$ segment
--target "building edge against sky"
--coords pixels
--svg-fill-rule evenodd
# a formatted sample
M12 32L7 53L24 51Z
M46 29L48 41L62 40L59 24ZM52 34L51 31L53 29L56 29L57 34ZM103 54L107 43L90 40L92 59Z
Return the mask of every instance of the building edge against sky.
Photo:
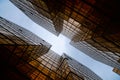
M45 30L41 27L33 22L26 16L17 8L10 2L7 0L4 1L5 0L3 0L1 1L0 2L1 6L0 8L1 12L0 15L5 18L18 24L31 31L45 40L47 39L51 39L52 36L56 37L52 39L54 39L53 41L55 40L56 41L56 38L60 40L56 42L59 42L61 39L59 38L62 38L63 41L62 42L66 44L64 45L69 45L67 48L68 51L69 49L69 52L67 52L65 51L65 53L69 53L68 55L73 53L77 53L75 54L78 55L76 54L80 52L79 51L71 46L70 45L71 44L68 44L69 41L70 43L69 39L67 43L67 41L68 40L63 40L63 38L61 36L61 34L58 38L53 35L46 30ZM86 66L90 67L90 70L91 68L94 72L96 72L96 74L100 73L99 75L105 80L112 80L110 79L118 80L120 79L119 76L112 72L112 68L108 66L103 64L104 65L100 64L94 65L97 61L93 60L94 61L89 60L89 61L95 66L89 65L87 65L91 63L87 63L88 60L86 59L89 59L90 58L85 58L79 55L83 54L81 53L82 54L78 54L81 58L78 57L79 58L76 57L77 60L79 59L81 60L80 61L84 64L84 62ZM40 33L43 33L45 32L44 36L42 36L41 37ZM43 37L48 33L49 33L47 37L45 38ZM47 40L48 42L52 44L51 41ZM98 68L100 67L96 65L101 65L101 68ZM104 76L101 76L101 74L103 74L104 72ZM91 66L94 67L96 67L92 69L91 67ZM82 60L80 59L84 59L86 60ZM39 31L40 31L42 32L39 33ZM65 37L63 35L64 39ZM65 50L63 50L61 50L63 51ZM75 51L77 50L77 52ZM58 51L57 53L59 53ZM83 55L85 55L84 53ZM75 57L74 55L73 57ZM37 28L34 28L35 27ZM55 45L54 46L55 48ZM99 70L96 70L97 69Z
M41 14L39 14L31 4L24 0L25 1L14 0L16 1L13 0L9 0L13 3L22 11L28 16L32 19L30 20L32 20L36 23L40 25L44 28L51 32L52 33L57 36L60 34L61 30L59 31L58 32L56 28L55 30L54 24L51 20L45 17ZM50 16L50 15L49 14L49 16ZM57 25L58 25L58 24L57 23Z
M39 45L42 43L45 46L49 48L51 47L51 44L47 43L45 40L42 39L33 33L28 30L22 27L21 27L18 25L8 20L6 20L5 18L0 17L0 25L1 25L1 27L2 27L8 30L10 32L13 34L17 36L20 36L21 38L25 39L26 42L28 41L29 42L29 44ZM4 30L3 33L4 33ZM10 30L10 31L9 30ZM29 41L28 40L29 40Z
M108 40L106 40L105 38L102 37L99 37L99 35L96 34L98 37L95 37L93 36L93 33L91 33L91 31L90 31L91 29L88 28L85 28L85 27L80 27L83 28L84 30L83 30L83 33L80 33L78 32L77 34L76 33L74 34L73 38L71 37L70 38L72 38L73 41L71 43L74 47L76 47L77 49L81 50L80 48L82 48L83 52L85 52L85 54L89 55L91 57L94 59L104 63L110 66L112 66L112 67L116 67L116 68L120 69L120 63L118 61L120 59L120 55L119 55L120 49L117 46L119 46L116 42L111 42L108 37L107 37ZM44 27L44 25L43 24L46 23L46 21L45 22L41 22L41 24L38 23L39 22L41 21L47 20L47 24L49 24L52 25L52 27L49 27L49 28L47 27L48 29L47 30L51 32L55 32L51 30L55 30L55 28L54 28L55 26L54 26L54 20L58 20L59 18L57 17L62 16L60 15L59 10L56 10L54 11L53 5L51 9L53 9L53 12L51 12L51 15L50 14L44 11L44 10L48 10L49 11L48 8L49 6L48 5L50 4L46 4L44 3L44 4L41 4L41 6L39 5L35 7L35 5L37 5L38 2L37 1L33 2L31 1L29 2L29 0L28 1L19 1L17 0L17 1L11 0L20 9L28 16L34 21L40 25ZM81 24L77 23L75 20L74 17L73 17L73 19L69 19L67 23L65 22L65 20L63 22L64 23L63 26L60 27L63 27L63 29L62 30L66 30L64 28L66 24L67 24L68 27L70 27L69 29L72 29L72 27L71 27L72 25L78 25L78 26L81 26ZM66 36L70 36L68 35L70 32L69 32L70 30L68 30L68 33L63 31L62 33L65 34ZM53 16L56 15L55 19L53 19L53 22L51 21L52 20L52 17L50 16L53 15ZM83 41L81 41L82 38L81 38L81 36L85 39L86 42ZM84 3L88 6L90 5L83 1L83 3ZM41 7L41 9L36 10L36 7L38 8L39 7L40 8ZM92 24L92 26L95 26L95 24L94 23L89 23ZM107 16L107 18L105 18L105 22L103 24L106 22L107 18L109 17ZM96 22L97 24L100 24L101 27L101 24L99 22ZM59 22L59 24L62 24L62 21ZM87 51L87 52L85 50L90 50L90 52ZM113 35L113 36L117 36L117 34ZM70 23L72 24L71 26L70 25L68 25ZM57 12L57 15L55 14L55 12ZM111 31L111 29L108 29L109 31ZM85 46L85 47L80 47L80 46ZM40 12L37 11L42 10ZM89 34L85 34L85 33L89 33ZM92 39L88 39L92 37ZM96 39L101 38L99 40ZM78 41L78 42L74 42L74 41ZM43 2L42 0L39 0ZM85 19L87 21L86 17ZM85 25L85 24L82 24L82 25ZM73 27L76 27L76 26L73 26ZM93 30L94 30L94 27L93 27ZM88 35L88 36L85 36L85 35ZM57 6L56 4L55 6ZM95 8L93 7L93 9ZM95 9L95 11L97 10ZM97 12L96 14L98 14ZM75 16L74 14L73 16ZM103 18L103 16L101 18ZM106 17L105 15L104 17ZM74 22L75 24L73 24ZM105 26L107 26L106 24ZM100 31L98 33L100 33ZM88 40L86 40L87 38ZM104 38L105 40L103 40ZM116 46L116 44L118 45ZM92 9L92 8L89 8ZM115 33L116 33L114 30ZM85 48L88 47L88 48ZM52 0L52 1L54 1ZM58 1L58 2L60 2ZM105 3L103 2L103 3ZM52 3L52 4L54 4ZM60 6L58 5L58 6ZM43 7L43 6L45 6ZM40 13L42 13L40 14ZM54 13L52 14L52 13ZM82 16L80 15L82 17ZM41 16L43 16L41 17ZM84 19L84 17L83 18ZM45 19L43 20L43 19ZM89 20L88 21L89 22ZM72 23L71 22L72 21ZM51 22L49 23L49 22ZM78 29L76 28L76 29ZM86 32L86 31L88 31ZM80 35L80 34L82 34ZM114 39L116 39L114 38ZM118 42L120 42L118 41ZM92 52L92 51L94 51ZM116 52L116 51L118 51ZM93 52L95 52L93 53ZM93 54L91 55L91 54ZM40 4L40 3L39 4ZM33 5L32 5L33 4ZM68 6L68 5L67 5ZM48 7L47 6L48 6ZM49 8L50 9L50 8ZM43 10L43 11L42 11ZM69 10L68 10L69 11ZM62 11L61 11L62 12ZM109 11L108 11L109 12ZM87 13L86 13L87 14ZM78 14L79 15L79 14ZM101 15L101 14L100 14ZM45 17L44 17L45 16ZM65 16L64 16L65 17ZM71 16L72 17L72 16ZM40 17L40 18L39 17ZM89 18L89 17L88 17ZM64 18L65 19L65 18ZM40 20L40 21L39 20ZM84 22L84 21L83 21ZM57 23L56 23L57 24ZM46 24L45 24L46 25ZM64 24L65 24L65 25ZM112 27L112 26L111 26ZM92 27L91 27L92 28ZM102 28L101 28L102 29ZM104 29L104 28L103 28ZM81 29L82 30L82 29ZM74 33L74 32L73 32ZM109 34L109 33L108 33ZM72 35L72 34L71 34ZM76 34L76 35L75 35ZM79 35L78 34L79 34ZM103 34L102 34L103 35ZM106 37L106 36L105 37ZM85 37L85 38L84 38ZM94 37L94 38L93 38ZM100 40L100 41L99 41ZM103 41L102 41L103 40ZM79 42L80 41L80 42ZM97 41L97 42L96 42ZM95 45L96 44L96 45ZM92 45L92 46L91 46ZM90 53L91 52L91 53ZM99 55L99 56L98 56Z
M8 54L12 56L10 57L5 57L0 59L4 59L0 61L5 61L8 66L9 63L10 67L10 71L13 70L12 67L16 67L15 68L12 74L9 75L13 76L11 75L13 74L17 76L16 77L20 78L25 79L23 75L22 75L18 72L14 72L16 68L23 74L28 77L25 78L38 79L42 79L46 78L56 80L56 76L55 78L54 75L57 76L57 79L61 79L60 80L65 77L65 80L71 80L71 78L75 79L76 78L82 80L84 80L84 78L88 80L93 80L94 78L98 80L103 80L100 78L94 73L86 67L64 54L64 58L62 59L61 58L61 57L52 51L51 50L47 52L42 50L40 46L39 47L40 42L39 44L33 43L29 43L32 41L27 41L25 38L26 34L27 36L31 35L26 33L32 33L30 32L25 30L19 26L0 17L0 23L2 31L0 31L1 33L1 38L0 43L2 46L0 48L3 49L1 52L5 52L7 54L0 54L3 56L8 56ZM50 76L46 71L50 68L52 68L53 64L57 63L56 69L57 75L52 72L50 72L54 74ZM37 55L41 52L40 50L41 50L47 54ZM70 73L66 73L65 70L67 71L69 68L70 66ZM17 41L13 44L11 44L12 41ZM75 69L79 67L80 71L78 71L78 69ZM6 73L4 71L4 74L10 74L8 73L10 72ZM6 76L10 78L11 79L13 78L9 76L8 76ZM22 30L25 34L21 33ZM71 69L74 71L75 72L71 72ZM69 62L63 62L67 60ZM34 36L32 37L36 37L36 36L32 34ZM32 47L34 49L31 51ZM73 60L73 62L68 60ZM30 38L28 39L28 38L26 39L31 40ZM47 61L52 61L52 63L50 62ZM67 64L69 66L67 67L66 68ZM3 77L6 79L9 79L7 78ZM58 60L63 60L61 61L59 62L60 61ZM20 31L20 32L18 31L19 29ZM36 78L34 77L35 75L36 77ZM15 27L17 28L12 28ZM28 55L31 54L33 55ZM57 62L54 61L59 61ZM43 68L42 70L40 69ZM53 70L54 72L54 67ZM62 74L67 74L65 75ZM26 47L27 45L27 49ZM21 55L22 53L22 57ZM13 37L10 37L11 36ZM25 43L22 43L23 42ZM55 60L52 60L53 59ZM83 66L80 66L81 65ZM84 71L81 71L82 70Z
M88 80L90 79L91 80L97 79L95 80L103 80L101 78L92 71L87 67L75 60L66 54L65 53L61 56L65 59L66 57L69 67L70 65L71 70L73 70L73 72L79 75L82 74L80 75L86 76L86 79L85 80L89 79Z
M14 47L15 44L24 45L24 43L30 45L41 45L41 46L43 49L43 54L47 52L51 47L51 45L39 37L37 36L33 33L29 31L22 27L18 26L18 25L13 23L13 22L7 20L1 17L0 18L0 24L1 28L0 32L1 32L1 44L5 45L3 44L13 45ZM14 39L14 35L15 37L17 39ZM2 38L3 35L5 37ZM21 41L21 42L18 41L22 40Z
M73 79L82 80L94 80L92 79L102 80L102 79L89 69L68 56L64 54L63 57L50 50L49 51L50 46L49 44L37 37L37 36L23 28L9 21L4 19L5 18L0 17L0 27L1 25L0 38L1 38L0 42L1 48L0 46L1 52L6 54L1 54L1 61L5 61L4 66L5 64L4 69L6 69L5 65L6 66L9 66L10 68L3 71L5 72L1 75L6 75L7 77L2 76L4 77L1 78L8 79L16 79L18 78L23 80L29 78L33 80L40 79L49 79L54 80L58 79L69 80ZM49 48L44 47L44 44L48 46L49 45ZM30 39L29 35L35 38L32 38L33 40ZM53 72L55 70L56 73L57 71L57 74ZM11 76L8 76L9 73L13 72L9 75ZM50 67L53 66L54 66L54 68ZM16 68L18 72L16 72ZM47 73L49 72L49 71L50 70L50 73ZM49 74L52 73L51 74L54 74L52 75ZM55 65L56 63L56 67ZM44 69L41 69L42 68ZM12 72L9 72L10 71ZM13 75L15 76L12 76ZM34 77L35 76L37 77Z
M44 41L29 31L9 21L1 17L0 18L0 54L1 52L0 57L1 60L0 61L2 65L0 66L2 67L1 70L2 76L0 78L3 79L8 80L8 79L12 80L16 79L15 80L19 79L18 80L22 79L20 80L25 80L28 78L23 76L25 75L23 75L16 70L17 69L12 66L16 66L19 62L20 60L23 61L21 60L25 61L29 61L27 62L34 60L32 58L34 58L35 59L42 55L46 54L50 48L51 46L50 44ZM29 37L30 35L32 38L32 39ZM29 57L33 57L31 58Z

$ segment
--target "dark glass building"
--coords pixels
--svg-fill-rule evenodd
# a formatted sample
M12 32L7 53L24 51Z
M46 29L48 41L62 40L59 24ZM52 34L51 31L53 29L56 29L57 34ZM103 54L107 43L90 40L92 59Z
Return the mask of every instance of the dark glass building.
M1 17L0 18L0 58L1 66L2 68L0 69L2 74L1 79L8 80L8 79L11 80L27 80L27 77L24 77L21 73L20 74L18 70L16 70L15 65L16 67L18 63L22 61L23 62L28 62L32 61L32 58L36 58L35 59L47 53L49 50L51 46L51 45L40 38L31 32L11 22Z
M65 54L64 54L61 56L60 56L53 51L51 50L49 50L51 46L51 45L38 37L31 32L9 21L1 17L0 18L0 57L1 67L0 72L2 75L0 78L1 79L6 80L10 79L8 80L102 80L102 79L89 69L83 65L73 59Z
M120 69L120 26L120 21L119 2L116 0L110 0L112 1L106 0L61 0L11 0L12 4L13 3L20 9L35 22L37 23L48 30L56 35L58 35L61 33L72 40L70 44L78 49L83 51L83 52L91 57L96 60L104 63L112 67L114 67Z

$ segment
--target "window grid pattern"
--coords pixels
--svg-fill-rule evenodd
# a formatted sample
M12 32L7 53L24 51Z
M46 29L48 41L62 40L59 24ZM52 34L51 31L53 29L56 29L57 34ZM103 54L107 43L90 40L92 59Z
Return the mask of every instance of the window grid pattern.
M29 8L31 4L32 4L39 13L48 18L48 20L45 21L50 21L49 19L51 19L53 23L55 32L57 32L57 36L61 31L62 30L64 31L62 31L64 35L68 36L70 38L75 38L72 36L80 36L81 40L83 40L91 38L91 37L93 33L94 31L94 33L99 32L99 34L102 34L101 31L96 31L96 27L102 27L102 30L106 29L103 27L107 25L105 24L110 21L109 20L107 16L106 16L104 12L102 12L102 9L100 10L95 7L97 2L94 0L88 0L90 1L83 0L79 0L81 1L77 0L75 1L73 5L70 0L61 1L57 1L51 0L55 3L56 1L56 4L58 3L62 5L59 10L55 10L58 8L53 7L58 5L56 5L55 4L51 6L51 7L48 6L52 4L53 3L48 3L44 1L40 0L34 0L36 1L34 1L30 0L25 2L31 3L30 4L30 5L28 4ZM88 29L87 34L85 31L85 34L81 36L82 35L77 35L81 33L81 31L79 33L79 29L80 31L81 29L84 33L84 29L78 28L74 25L75 24L78 23ZM72 25L73 27L64 25L63 21L64 22L65 21L69 22L70 18L74 20L73 25ZM52 29L54 28L47 28L49 31L53 32ZM52 17L51 18L46 15L47 14L48 14ZM74 26L77 29L73 29ZM24 1L20 1L23 3L24 3ZM103 3L105 2L101 2L99 3ZM66 28L69 27L71 28ZM59 14L61 15L58 15ZM61 26L58 26L59 25Z
M106 38L113 43L118 46L120 46L120 40L119 42L120 33L116 33L116 34L105 36L105 38ZM112 39L112 40L111 41L111 39Z
M43 1L36 1L38 0L34 1L35 2L31 1L29 2L27 1L16 1L21 3L16 6L19 8L26 14L31 18L32 18L32 20L36 22L36 23L40 25L49 31L53 33L58 36L59 34L62 30L62 23L63 25L61 18L58 18L57 15L59 15L58 13L56 16L52 15L52 12L51 15L49 11L48 13L48 9L46 12L46 10L42 8L44 4L45 7L45 5ZM31 7L31 5L24 3L26 2L30 3L31 4L32 3L33 4ZM40 5L38 5L39 2ZM33 6L34 6L34 8L32 7ZM15 4L17 4L16 2ZM24 5L24 9L23 7ZM51 20L52 18L52 22ZM40 13L42 14L39 14ZM45 16L47 17L44 17Z
M18 37L14 34L9 31L1 26L0 31L0 44L27 44L25 41Z
M88 80L95 80L93 79L101 80L101 78L99 77L93 72L88 68L85 66L81 64L75 60L66 55L64 56L68 58L68 61L67 61L70 68L70 70L72 73L73 75L73 73L79 76L78 77L82 76L80 77L84 76L84 78L86 78ZM81 80L79 77L78 80L80 79ZM73 80L74 80L74 79L73 78Z
M15 45L17 46L9 45L4 45L0 47L0 48L2 47L7 50L2 50L5 51L9 51L6 57L6 62L12 66L14 66L22 73L26 76L30 78L32 80L57 80L55 79L60 80L85 80L79 76L78 75L77 70L75 71L76 70L71 70L71 68L77 68L75 67L76 65L72 67L70 66L68 65L73 63L69 63L72 61L69 61L68 57L66 58L64 58L60 56L53 52L49 52L46 54L42 55L38 55L38 52L39 52L41 52L36 50L41 50L38 48L42 46L30 45ZM77 74L74 74L75 72ZM36 54L35 52L37 52ZM72 73L73 71L74 73ZM34 57L35 56L37 57Z
M114 68L113 71L114 72L118 74L119 76L120 74L120 69L116 68Z
M40 38L31 32L13 23L4 19L5 18L0 17L0 41L1 43L0 44L15 44L24 45L22 44L27 45L27 44L32 45L42 45L42 49L43 48L41 52L41 53L45 54L44 53L48 52L48 51L51 46L51 45Z
M54 22L52 23L55 24L53 23L58 21L57 20L61 18L61 19L65 20L66 20L66 19L62 17L67 16L65 14L61 13L60 14L59 18L55 20L56 19L52 19L56 21L52 21ZM56 27L58 28L55 27L55 29L59 31L60 29L60 32L63 26L61 26L61 29L60 26ZM29 1L35 6L38 5L38 3L36 2ZM42 8L37 6L39 9L40 11ZM79 22L75 21L74 20L74 24ZM62 24L62 22L59 22L58 24L61 23ZM55 23L56 25L58 23ZM83 23L82 21L81 23ZM42 2L41 1L41 3L42 3ZM39 5L40 5L41 4L39 4ZM48 13L48 12L47 11L47 13ZM45 14L45 13L44 12L44 14ZM51 15L52 15L52 14L51 13ZM57 17L57 14L56 15ZM48 21L48 20L47 19L47 21ZM62 21L63 20L61 20L61 21ZM79 19L79 21L80 21L80 20ZM63 22L63 24L64 24L64 23ZM93 26L93 25L92 24L92 26ZM64 30L64 29L63 28L63 30ZM77 30L78 30L78 29L77 28Z
M102 27L101 29L103 30L105 29L104 26L106 26L106 24L109 20L110 19L104 17L107 17L104 12L102 13L101 14L102 10L101 12L102 8L101 10L97 9L96 8L95 6L99 7L96 4L96 3L99 4L94 0L87 1L85 0L78 1L80 0L75 1L73 5L69 0L66 0L64 4L63 1L56 1L59 2L63 7L64 5L64 10L60 10L59 12L56 12L61 14L62 15L58 17L61 17L61 20L62 18L64 22L65 19L68 23L69 21L67 19L71 18L75 20L75 23L76 22L80 24L88 29L93 32L99 32L100 35L101 33L102 35L101 31L97 31L99 30L96 31L96 26L97 27ZM27 1L30 3L34 5L35 7L36 5L38 9L39 7L39 10L44 10L44 11L48 9L47 6L51 4L52 3L47 3L41 0L39 1L35 0L37 1L32 2L34 1ZM70 28L69 30L65 28L64 27L66 26L63 26L63 31L64 29L63 33L64 31L66 36L67 35L67 33L69 37L73 37L73 35L77 32L78 32L78 34L80 34L80 32L76 31L77 29L78 31L77 27L76 30L72 30L74 29ZM50 12L53 14L49 14L51 15L54 14L56 18L57 14L54 13L54 12L55 11L53 10L58 8L55 8L52 7L50 11L52 11L53 11L53 12ZM81 38L84 38L80 40L88 39L92 36L88 36L86 38L86 34L85 36ZM61 31L60 28L61 30L60 26L57 28L54 26L55 28L55 30ZM54 21L53 22L54 25L54 22L58 22L60 20L58 20L59 18L57 19ZM88 30L89 35L91 35L91 33L90 31L90 34ZM62 24L61 22L62 20L61 21L58 23ZM99 3L105 3L103 2L105 1L101 2ZM76 20L77 18L80 20ZM52 1L56 2L54 0ZM61 8L59 9L63 9L63 8ZM45 13L49 13L49 12L47 12ZM76 32L74 34L74 31ZM68 34L69 32L71 34ZM69 35L73 34L72 35L72 36ZM89 13L90 15L87 14ZM71 33L72 31L73 33ZM80 36L82 35L80 35L78 35ZM56 11L58 10L55 10ZM82 30L83 32L83 29Z
M104 63L110 66L115 67L115 66L120 69L119 65L120 65L116 60L120 59L119 58L119 56L114 53L114 56L113 53L109 52L111 53L107 52L101 51L96 48L90 44L88 43L90 42L83 41L81 42L75 42L77 43L73 42L70 42L70 44L74 46L76 48L80 50L89 56L96 60Z
M76 11L71 12L72 10L71 10L72 8L71 8L70 4L69 4L70 2L68 1L68 2L67 1L65 7L66 9L65 10L67 10L68 9L68 11L65 11L65 12L60 13L61 15L59 17L61 17L63 20L69 21L67 20L67 17L70 18L71 17L72 19L74 19L75 21L74 22L82 24L85 27L85 26L87 27L90 27L87 29L94 30L96 26L96 25L90 22L89 20L86 19L85 21L85 19L84 16L81 15L76 12ZM87 9L88 7L87 8L85 6L89 6L88 5L81 2L80 4L81 4L81 6L83 6L83 8ZM69 33L69 32L73 32L74 33L73 30L68 32ZM63 30L65 30L66 28L63 27L64 28ZM71 16L73 15L74 17L73 18ZM75 20L76 19L78 18L79 20ZM78 21L82 21L82 22L78 22ZM68 3L69 5L67 5L67 3ZM76 32L78 29L76 29ZM90 11L88 10L88 12ZM69 14L71 14L71 16ZM81 18L79 16L81 16ZM83 23L85 23L84 25ZM64 16L67 16L67 17ZM77 8L75 7L77 9ZM90 26L90 25L92 25ZM77 27L75 26L75 27ZM95 26L93 27L93 26ZM67 33L66 34L67 35ZM34 4L35 4L35 3ZM36 4L37 5L37 4ZM76 6L76 5L75 6ZM80 6L80 5L79 5ZM91 8L90 9L91 9ZM69 12L68 12L69 11ZM84 12L84 11L83 11ZM85 14L85 13L84 13ZM95 19L94 19L95 20ZM103 20L102 20L103 21ZM64 23L63 23L64 24ZM87 26L86 26L87 25ZM89 25L89 26L88 26ZM75 31L75 30L74 31ZM64 32L64 31L63 31ZM67 32L67 31L66 32Z
M85 80L83 78L79 76L72 72L70 72L67 77L67 80Z
M120 53L120 51L119 47L115 45L115 44L111 42L106 40L106 39L102 37L97 37L99 38L93 38L94 41L99 44L103 47L107 49L108 49L109 52L113 52Z
M12 66L16 66L17 69L22 73L28 77L32 80L57 80L55 79L60 80L66 80L64 79L68 76L67 75L70 71L70 70L67 65L69 65L66 62L66 61L61 62L63 63L59 62L59 61L61 57L58 55L54 53L49 53L42 56L38 56L37 53L35 53L33 54L34 49L36 51L37 48L33 45L34 46L22 46L18 45L16 46L10 45L6 45L8 46L1 46L4 47L5 49L7 48L9 52L10 50L9 57L6 59L8 64ZM32 57L36 55L37 55L37 57ZM62 64L60 67L60 63ZM67 80L69 80L68 78Z

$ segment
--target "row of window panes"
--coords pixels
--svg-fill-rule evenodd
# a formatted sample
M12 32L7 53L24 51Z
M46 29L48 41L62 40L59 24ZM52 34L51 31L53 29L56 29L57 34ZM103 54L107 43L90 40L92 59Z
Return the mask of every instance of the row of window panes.
M20 70L21 72L28 73L29 75L30 71L32 71L32 69L29 69L29 68L28 69L24 67L25 65L22 66L21 64L21 68L24 67L22 70ZM44 66L42 66L43 69L42 69L44 73L44 68L47 68L47 67L45 67L45 65ZM35 65L34 67L40 64L39 63L36 64L36 63L34 65ZM40 66L35 68L36 68L40 69ZM23 71L24 69L25 71ZM26 64L27 65L27 64ZM28 65L29 66L29 65ZM28 70L29 69L29 70ZM46 72L45 73L46 73Z
M69 29L65 28L64 27L64 32L63 33L67 36L72 36L76 34L76 33L71 32Z
M54 58L46 57L41 58L49 62L50 63L57 65L58 61L57 63L56 60Z
M5 38L6 39L6 37L8 38L13 40L15 42L19 44L20 42L20 44L25 43L24 41L16 36L14 35L16 34L13 34L6 30L3 30L9 35L7 35L3 33L2 32L3 35L2 35L0 36L1 38ZM5 35L3 36L7 36L5 37L2 36Z
M56 64L50 60L49 61L47 60L46 62L46 58L41 61L40 62L44 65L49 67L50 68L52 67L50 66L57 67L58 67L57 64Z
M96 10L93 10L93 8L90 6L84 3L81 2L79 2L82 3L82 5L81 4L78 4L82 6L79 6L79 8L78 7L74 7L74 10L77 11L78 13L81 12L84 15L88 14L88 11L90 15L93 11L96 11ZM98 12L96 13L94 12L95 14L98 14ZM95 18L95 19L100 19L100 18ZM77 6L76 4L75 6ZM99 17L98 15L97 17ZM94 15L96 17L96 16ZM72 9L72 8L71 8ZM73 10L72 10L73 11ZM102 16L102 15L101 16ZM93 19L94 20L94 19Z
M19 68L21 72L25 74L27 74L28 77L32 78L32 80L37 80L38 78L43 80L43 78L44 80L46 76L45 75L40 73L40 71L39 71L28 64L24 64L18 67L18 70ZM24 70L24 71L23 72L23 70Z
M80 29L77 28L77 27L74 26L72 27L72 26L66 26L67 27L71 29L71 28L75 28L75 30L74 31L77 31L77 32L80 31ZM80 27L83 28L83 31L85 31L85 28L82 27ZM65 27L65 25L64 26ZM81 30L82 30L82 29ZM88 30L88 29L87 30Z
M67 25L66 26L62 26L64 27L70 31L76 33L77 33L77 31L71 27Z
M75 36L75 33L71 32L70 31L70 30L65 29L64 33L62 34L66 35L66 36L71 38L74 34Z
M78 17L75 18L76 20ZM80 20L78 20L79 22ZM80 18L79 18L80 19ZM83 23L83 22L82 22Z
M47 64L46 63L46 65L47 65Z
M48 56L45 55L44 57L48 58L53 61L56 62L60 59L60 56L56 55L52 54L54 55L46 55Z

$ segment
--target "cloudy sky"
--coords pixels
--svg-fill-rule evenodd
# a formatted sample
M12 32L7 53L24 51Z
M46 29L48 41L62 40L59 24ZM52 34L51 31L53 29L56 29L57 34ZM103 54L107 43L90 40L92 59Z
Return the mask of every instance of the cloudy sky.
M76 49L70 45L69 44L70 40L62 35L61 35L57 37L51 33L44 29L40 26L36 24L32 21L17 8L10 2L8 1L10 0L0 0L0 16L5 18L25 28L33 32L37 35L51 44L52 44L52 48L51 49L55 51L55 52L60 54L65 53L72 57L84 65L88 67L94 72L98 75L104 80L120 80L120 76L119 76L113 72L112 71L113 68L111 67L94 60L88 56Z

